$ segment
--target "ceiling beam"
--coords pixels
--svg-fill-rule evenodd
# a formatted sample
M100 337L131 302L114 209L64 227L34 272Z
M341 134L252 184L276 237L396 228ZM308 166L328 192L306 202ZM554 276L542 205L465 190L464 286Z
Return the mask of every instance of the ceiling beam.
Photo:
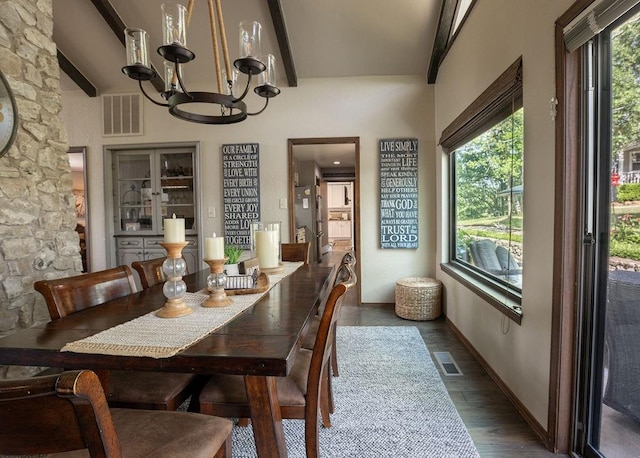
M427 80L428 84L435 84L437 77L438 70L448 44L452 29L456 11L459 0L442 0L442 4L434 43L431 55L431 59L427 75Z
M268 4L279 47L289 87L298 87L297 74L290 46L290 42L287 33L285 20L280 0L268 0Z
M124 35L124 31L127 26L110 3L109 0L91 0L92 3L101 15L107 24L109 26L123 46L126 46ZM165 89L164 81L159 72L154 68L153 64L150 63L151 68L155 71L155 77L150 80L156 90L161 94Z
M97 92L96 87L91 83L65 55L59 50L57 50L57 57L60 68L63 71L73 80L76 85L80 88L90 97L97 97Z

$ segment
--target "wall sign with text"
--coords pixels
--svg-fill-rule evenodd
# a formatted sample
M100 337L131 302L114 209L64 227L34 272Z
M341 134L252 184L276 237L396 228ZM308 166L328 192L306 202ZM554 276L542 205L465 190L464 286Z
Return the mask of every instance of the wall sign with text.
M259 154L259 146L256 142L246 144L227 144L222 146L223 160L223 191L225 244L233 244L245 249L250 249L250 223L260 220Z
M380 244L381 248L418 248L418 139L408 139L384 139L379 141L380 165Z

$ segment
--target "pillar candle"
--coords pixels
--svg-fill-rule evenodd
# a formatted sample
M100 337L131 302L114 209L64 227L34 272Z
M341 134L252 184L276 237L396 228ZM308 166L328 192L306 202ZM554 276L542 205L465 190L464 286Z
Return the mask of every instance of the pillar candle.
M278 251L279 235L277 231L264 230L255 232L257 257L258 257L260 268L274 268L279 266Z
M174 213L172 218L168 218L164 220L164 243L180 243L185 242L185 222L184 218L177 218Z
M216 233L214 232L212 237L205 237L205 258L210 260L215 259L224 259L224 241L223 237L216 237Z

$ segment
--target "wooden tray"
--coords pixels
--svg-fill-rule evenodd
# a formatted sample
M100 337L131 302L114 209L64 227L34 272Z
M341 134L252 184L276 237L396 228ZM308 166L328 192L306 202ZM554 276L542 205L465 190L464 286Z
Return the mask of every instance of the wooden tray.
M230 289L225 289L225 291L228 296L235 295L242 295L259 293L267 291L269 287L269 278L265 273L261 272L258 276L256 288Z

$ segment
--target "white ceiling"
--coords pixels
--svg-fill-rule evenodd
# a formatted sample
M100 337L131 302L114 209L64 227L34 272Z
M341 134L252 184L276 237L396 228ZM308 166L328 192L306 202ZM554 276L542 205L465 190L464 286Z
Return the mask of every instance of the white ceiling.
M425 77L430 61L442 0L280 0L299 86L304 84L304 78L406 75L418 75ZM53 0L54 26L53 36L58 48L97 89L98 94L112 92L138 92L138 82L126 77L120 70L126 63L125 48L94 6L91 0ZM262 50L274 54L277 60L278 86L286 90L288 85L267 0L223 0L222 5L231 62L238 53L238 25L241 20L258 20L262 25ZM200 82L215 91L213 56L207 4L206 0L196 0L187 38L187 45L196 55L196 60L185 65L183 74L185 81ZM162 44L160 0L108 0L127 27L144 28L150 35L150 48L154 67L163 69L162 58L154 51ZM61 85L63 90L77 90L75 83L61 71ZM322 150L337 151L335 146L323 145ZM154 93L151 83L143 83L150 93Z
M374 75L426 75L442 0L281 0L282 8L294 63L298 78L367 76ZM54 40L59 48L97 88L99 93L127 90L136 91L137 82L131 81L120 72L125 63L125 49L89 0L53 0L54 22ZM238 55L238 24L242 19L257 20L262 24L262 49L275 55L278 62L278 86L287 87L277 40L266 0L223 0L222 4L231 60ZM196 59L184 68L185 79L199 81L211 80L213 61L207 2L203 0L196 0L187 39L189 48L196 54ZM143 28L150 34L150 46L156 68L162 69L162 60L155 51L161 43L161 2L157 0L108 0L127 26Z
M317 163L320 168L355 168L355 145L352 143L337 143L335 144L299 144L293 146L293 153L296 159L300 161L313 161ZM336 160L340 164L335 164Z

